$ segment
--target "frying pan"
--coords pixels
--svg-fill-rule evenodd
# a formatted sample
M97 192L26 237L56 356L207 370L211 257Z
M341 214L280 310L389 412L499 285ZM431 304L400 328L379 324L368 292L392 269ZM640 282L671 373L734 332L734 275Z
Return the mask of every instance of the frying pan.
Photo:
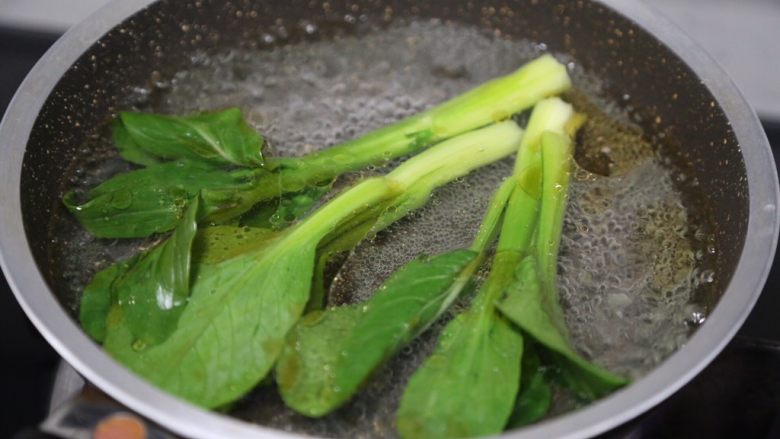
M588 71L605 80L605 92L615 98L628 93L647 133L664 133L665 147L690 166L715 213L718 286L706 321L684 346L644 377L623 390L584 408L505 435L509 437L577 437L594 435L626 421L663 400L698 373L723 348L742 323L760 293L773 258L778 232L778 183L771 152L756 117L725 73L680 31L641 3L625 0L584 1L580 0L518 0L469 2L381 0L359 2L336 0L237 1L185 0L116 0L64 35L35 66L18 91L0 127L0 246L3 271L25 312L62 357L94 384L132 409L185 437L294 437L289 433L268 429L200 409L154 388L116 363L85 336L57 294L64 281L52 260L50 218L61 213L60 202L69 164L93 129L108 119L124 96L156 75L166 77L179 69L194 51L230 47L254 48L265 30L309 20L327 20L348 25L356 19L384 20L389 12L395 18L439 18L468 24L509 37L543 42L554 52L568 54Z

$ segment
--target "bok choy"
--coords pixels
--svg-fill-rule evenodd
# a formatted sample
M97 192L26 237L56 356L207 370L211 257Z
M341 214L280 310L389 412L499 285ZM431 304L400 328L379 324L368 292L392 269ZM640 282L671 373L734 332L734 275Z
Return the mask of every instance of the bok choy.
M404 265L365 302L308 313L291 332L276 368L277 381L281 395L288 406L307 416L317 417L328 413L347 401L374 371L406 344L422 332L442 314L471 282L471 278L484 260L512 187L508 181L494 195L476 238L470 249L456 250L432 257L421 257Z
M538 298L517 290L532 288L522 275L526 260L537 259L546 265L548 284L554 291L557 248L556 236L560 234L571 151L561 147L561 143L570 145L569 135L580 121L569 105L555 98L540 102L534 110L516 162L515 171L496 191L472 247L433 256L422 256L401 267L367 301L309 313L292 329L275 369L280 392L287 406L311 418L325 415L348 401L382 364L434 322L469 285L499 229L500 233L490 273L469 309L446 326L437 351L411 379L398 413L398 430L404 437L463 437L501 432L511 416L514 425L523 425L545 414L550 405L551 389L540 369L540 359L535 350L550 347L545 341L524 340L525 336L543 333L549 329L537 321L518 328L495 307L502 299L511 300L516 296ZM624 382L580 358L570 348L564 352L575 355L576 366L568 369L572 381L579 385L600 385L610 391ZM582 381L578 367L599 373L596 379ZM539 322L547 318L535 303L524 316L537 314ZM521 374L521 363L530 368ZM521 382L524 390L518 400ZM553 295L544 301L558 300Z
M268 157L263 150L265 139L247 124L238 108L183 117L129 112L121 112L112 130L121 157L139 167L109 179L86 193L67 193L64 204L95 237L130 238L169 233L151 248L98 272L83 293L79 315L83 329L117 360L158 387L205 408L220 408L234 402L273 373L284 402L305 416L320 417L347 403L385 362L441 318L458 298L477 288L469 308L446 325L434 353L411 378L397 413L397 430L403 438L487 435L532 422L547 413L552 399L552 381L545 371L554 369L562 384L584 399L598 398L627 382L584 359L570 345L556 289L557 259L572 158L572 138L582 118L555 96L571 87L565 67L547 55L510 74L486 83L433 108L340 145L299 157ZM496 190L471 247L413 259L396 271L368 301L326 309L325 268L334 255L344 253L424 204L436 188L517 151L513 173ZM322 203L338 175L417 153L385 175L364 179ZM526 132L508 117L534 106ZM489 265L489 274L483 279L478 272Z
M187 305L176 318L175 329L158 343L134 325L131 318L134 307L155 300L155 292L147 289L138 292L133 301L119 301L113 286L121 285L123 273L111 282L100 276L102 290L92 293L93 297L104 295L97 303L106 303L106 295L113 301L105 318L104 348L114 357L137 373L165 390L204 407L219 407L240 397L266 376L283 348L286 335L300 317L310 297L318 247L326 240L332 241L355 230L363 230L366 234L379 230L423 203L434 189L479 167L515 153L523 132L514 122L506 121L452 138L410 159L385 176L366 179L331 200L298 224L279 232L253 234L257 242L246 244L246 251L212 264L202 263L193 258L195 276L191 284ZM99 318L99 313L92 313L90 318Z
M515 185L504 213L495 255L487 278L467 311L457 317L445 327L435 352L414 374L407 385L397 415L397 429L403 438L460 437L489 435L501 432L512 415L524 423L521 413L513 413L523 372L533 375L536 371L521 372L527 335L532 337L540 349L548 348L567 361L565 366L577 385L603 393L624 385L625 380L607 372L579 357L569 345L555 287L556 264L571 163L571 135L579 120L569 105L554 97L538 103L534 109L519 151L512 179ZM537 402L520 408L531 418L539 417L549 406L542 377L533 377Z
M197 192L201 194L200 218L212 223L223 223L244 214L259 203L276 200L285 194L295 194L317 185L325 185L339 175L416 152L449 138L504 119L570 87L570 81L565 67L548 54L525 65L511 74L492 80L431 109L347 142L301 157L264 158L261 150L264 140L242 121L240 110L230 109L218 113L182 117L124 112L115 125L115 142L122 156L132 162L146 167L118 175L89 191L82 202L73 192L66 194L65 204L88 231L97 237L114 238L142 237L173 230L183 216L188 203Z

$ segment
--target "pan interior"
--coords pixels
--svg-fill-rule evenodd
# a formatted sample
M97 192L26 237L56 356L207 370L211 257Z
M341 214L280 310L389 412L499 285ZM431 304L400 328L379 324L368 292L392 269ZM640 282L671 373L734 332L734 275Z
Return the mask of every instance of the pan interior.
M561 292L573 337L580 351L617 371L639 377L684 342L714 304L733 271L746 221L746 189L726 194L717 180L745 174L733 137L705 89L691 81L684 67L641 31L611 15L612 27L623 29L624 39L572 26L563 38L538 25L515 35L509 23L529 21L535 15L564 24L566 16L559 9L518 3L507 11L404 8L399 3L375 10L335 4L317 5L324 19L298 18L300 13L280 5L271 22L251 4L230 7L200 2L178 9L163 1L129 20L126 25L106 36L103 41L132 50L120 57L96 46L63 78L39 117L25 157L23 203L28 230L49 230L45 238L27 233L40 264L65 309L75 313L79 291L96 270L153 242L148 241L102 241L89 238L60 207L59 197L68 188L86 188L127 167L112 154L107 126L113 112L130 108L178 113L237 105L243 107L253 124L270 139L275 153L297 154L341 141L427 107L487 79L509 71L542 52L551 51L569 64L579 92L569 96L593 121L581 135L577 170L563 245ZM512 163L500 161L437 193L427 208L360 247L339 272L332 288L334 302L349 302L363 297L403 261L423 251L433 253L468 244L491 191ZM310 421L284 410L272 387L260 388L234 408L233 415L268 425L334 437L388 435L403 382L434 345L436 327L379 374L358 400L324 421ZM631 55L638 48L665 58L678 81L662 94L653 94L619 74L628 68L636 81L647 73ZM609 13L597 5L565 4L572 20L592 20ZM155 32L144 30L144 22L178 13L178 29L162 24ZM724 154L716 167L727 176L702 172L716 149ZM613 49L595 53L582 50L580 37ZM716 219L710 214L712 205L725 206L731 214ZM565 395L558 399L557 414L574 407ZM220 29L242 29L244 37L234 40ZM215 11L213 22L197 22L210 8ZM694 117L679 111L680 107L703 110ZM129 58L149 64L127 66ZM174 52L170 44L183 46L187 51ZM46 218L39 206L49 206ZM617 263L623 276L614 276ZM522 18L511 11L529 12Z

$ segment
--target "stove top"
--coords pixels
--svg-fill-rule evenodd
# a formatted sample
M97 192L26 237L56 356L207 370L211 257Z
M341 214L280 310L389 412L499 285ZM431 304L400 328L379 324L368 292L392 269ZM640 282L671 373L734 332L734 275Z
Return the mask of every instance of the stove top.
M780 325L776 324L777 312L780 307L780 264L777 257L765 288L756 306L738 335L717 358L714 362L686 386L662 404L636 419L606 434L603 438L749 437L756 438L780 437ZM60 359L29 322L16 302L4 278L0 273L0 345L5 361L0 362L0 385L8 401L14 401L0 412L0 437L37 437L36 427L48 414L54 379ZM0 28L0 115L4 111L18 85L37 60L56 39L57 35L39 34ZM780 121L764 123L776 157L780 156Z

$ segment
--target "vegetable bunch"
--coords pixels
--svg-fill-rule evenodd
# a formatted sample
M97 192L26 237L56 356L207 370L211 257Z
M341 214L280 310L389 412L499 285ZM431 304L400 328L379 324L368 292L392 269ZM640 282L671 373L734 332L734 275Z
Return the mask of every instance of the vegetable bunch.
M489 273L467 311L448 324L435 354L412 377L399 408L397 426L403 437L464 436L498 433L510 422L518 426L544 415L550 402L549 378L538 365L554 366L566 385L584 398L595 398L623 385L625 381L585 361L570 347L555 287L556 263L571 162L572 136L579 120L568 104L551 97L571 87L565 67L545 55L505 77L495 79L434 108L351 141L302 157L273 158L262 155L264 139L247 125L237 109L186 117L123 112L114 124L114 139L121 156L140 167L112 178L89 191L81 202L75 193L66 194L65 204L82 224L96 237L129 238L171 232L151 249L99 271L81 296L80 319L84 330L120 362L159 387L199 405L213 409L232 403L265 379L273 369L284 402L306 416L322 416L348 401L383 363L437 320L457 298L479 283L476 274L493 250ZM365 303L325 309L324 270L329 261L426 203L433 190L478 168L517 152L515 171L497 190L471 247L435 256L421 256L402 267ZM336 176L417 152L388 174L362 180L322 203ZM536 105L525 133L509 116Z
M400 269L366 302L308 313L293 330L276 366L278 386L287 405L306 415L317 417L328 413L349 400L377 368L439 318L451 303L470 285L496 234L498 238L487 279L482 283L468 310L451 321L444 329L436 351L409 380L397 416L397 427L402 437L414 438L479 436L498 433L508 426L520 426L544 416L551 402L550 376L541 373L540 362L561 374L563 384L585 400L592 400L624 385L626 381L582 359L570 345L555 286L556 264L572 158L572 134L579 122L570 105L554 97L536 104L518 152L514 173L497 189L471 248L415 259Z

